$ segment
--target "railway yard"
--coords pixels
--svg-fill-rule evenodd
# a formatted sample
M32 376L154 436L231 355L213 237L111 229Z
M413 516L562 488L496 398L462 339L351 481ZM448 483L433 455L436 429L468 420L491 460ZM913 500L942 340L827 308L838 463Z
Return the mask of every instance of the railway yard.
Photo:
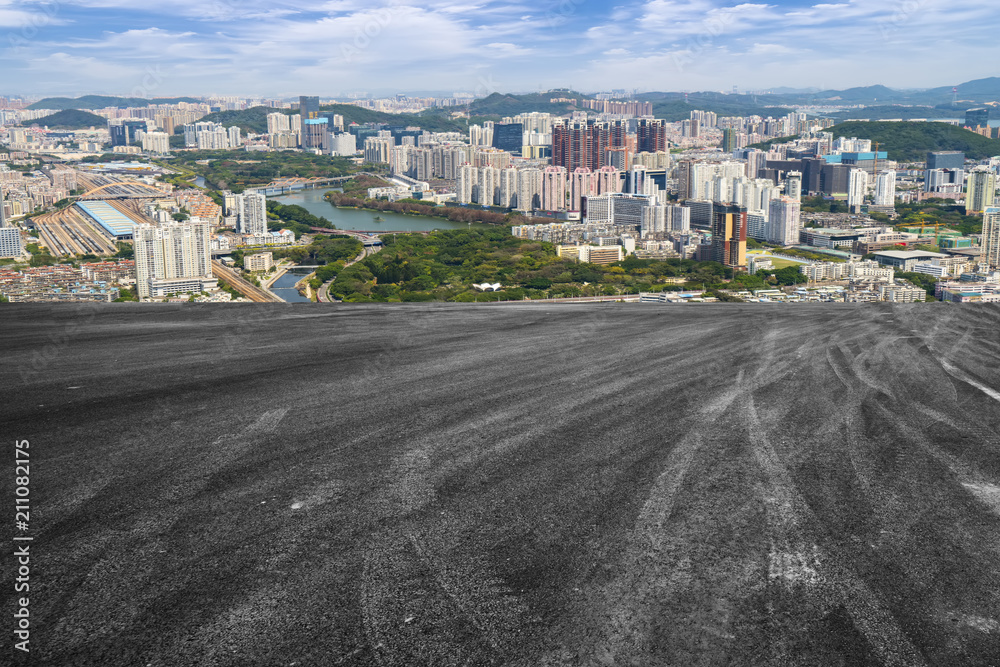
M58 257L85 254L104 256L111 255L117 252L116 240L108 230L102 228L97 219L82 209L89 203L102 202L111 208L111 212L137 224L150 222L140 211L140 202L154 198L158 194L151 186L134 182L124 182L121 178L89 174L85 176L80 174L77 181L86 191L77 205L43 215L33 219L39 233L40 245L47 247L51 254Z

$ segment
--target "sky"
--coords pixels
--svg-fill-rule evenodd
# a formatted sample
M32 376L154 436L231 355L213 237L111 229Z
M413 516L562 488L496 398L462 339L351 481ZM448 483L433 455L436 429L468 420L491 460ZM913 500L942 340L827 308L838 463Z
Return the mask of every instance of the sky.
M418 91L488 93L534 91L568 87L585 92L625 88L644 91L763 90L784 87L828 89L880 84L896 88L929 88L998 75L1000 15L995 0L845 0L825 4L796 0L748 3L701 0L521 0L498 2L490 0L330 0L324 3L289 0L183 0L139 3L135 0L0 0L0 94L53 95L113 94L142 97L221 95L280 97L314 94L324 97Z

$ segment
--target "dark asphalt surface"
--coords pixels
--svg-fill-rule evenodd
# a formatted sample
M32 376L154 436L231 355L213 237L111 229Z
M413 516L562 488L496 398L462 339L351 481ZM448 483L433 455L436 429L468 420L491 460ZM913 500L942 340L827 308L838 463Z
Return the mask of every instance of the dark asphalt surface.
M7 306L0 313L2 435L31 442L32 648L29 664L134 666L701 665L1000 665L1000 308L974 305L667 306L620 304L566 306L116 305L103 307ZM11 624L13 558L4 550L3 610ZM2 486L13 516L13 447Z

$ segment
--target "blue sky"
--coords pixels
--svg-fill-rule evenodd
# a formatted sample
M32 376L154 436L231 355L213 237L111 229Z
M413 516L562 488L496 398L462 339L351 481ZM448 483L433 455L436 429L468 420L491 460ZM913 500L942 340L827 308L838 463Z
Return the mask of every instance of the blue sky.
M323 3L279 0L178 0L156 3L131 0L0 0L0 93L76 95L94 93L148 96L193 95L289 96L423 90L485 92L516 92L569 86L586 92L620 87L648 90L750 90L784 86L838 88L879 83L896 87L935 87L1000 74L1000 13L996 0L836 0L826 4L789 0L738 4L716 0L640 0L611 3L592 0L429 0L331 0Z

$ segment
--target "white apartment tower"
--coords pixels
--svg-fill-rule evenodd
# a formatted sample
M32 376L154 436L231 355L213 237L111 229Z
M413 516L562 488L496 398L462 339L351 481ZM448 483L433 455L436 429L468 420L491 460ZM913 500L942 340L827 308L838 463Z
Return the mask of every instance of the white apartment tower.
M892 207L895 205L896 183L896 175L895 171L888 171L878 174L876 180L874 202L875 205L881 207Z
M765 240L771 243L776 243L785 246L798 244L799 240L801 203L789 197L783 197L779 199L775 199L770 202L769 213L765 228Z
M798 171L790 171L786 173L785 196L796 200L797 201L801 201L802 189L802 173Z
M237 232L258 236L267 233L266 196L259 194L247 193L238 196L237 207L238 218L237 223Z
M159 227L148 225L138 225L135 229L134 243L138 294L141 298L157 297L186 292L198 292L214 287L217 283L212 277L209 236L209 225L204 223L174 224Z
M860 213L867 193L869 181L869 177L867 172L861 169L853 169L850 174L848 193L848 205L852 213Z
M982 246L982 256L981 263L987 265L990 269L995 270L1000 269L1000 207L986 207L983 219Z

